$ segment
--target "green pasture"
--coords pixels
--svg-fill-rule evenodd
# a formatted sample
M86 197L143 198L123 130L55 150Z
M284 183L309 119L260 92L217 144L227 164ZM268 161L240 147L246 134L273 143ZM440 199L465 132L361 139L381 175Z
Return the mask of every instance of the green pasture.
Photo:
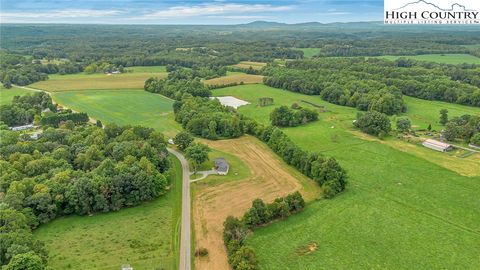
M425 54L427 55L404 56L380 56L378 57L394 61L395 60L402 57L422 61L435 62L449 64L461 64L465 63L470 64L480 64L480 58L467 54Z
M170 177L171 187L168 193L157 199L132 208L123 209L117 212L98 214L91 216L70 216L57 219L35 230L34 234L36 238L44 242L49 252L48 266L52 269L82 269L113 270L120 269L121 264L129 264L135 269L178 269L180 216L181 208L181 191L182 171L180 163L177 159L172 158L173 166Z
M179 124L175 122L172 108L173 100L167 98L161 95L151 93L141 90L83 90L81 91L75 91L57 92L53 94L54 100L58 103L74 110L88 113L90 117L101 121L105 123L112 122L122 125L141 125L154 128L164 133L169 136L176 134L181 128Z
M20 96L25 94L32 93L32 91L20 88L13 87L9 89L7 89L2 86L0 86L0 105L10 104L13 99L14 96Z
M304 58L311 58L319 54L321 49L319 48L297 48L295 49L300 50L304 52Z
M316 108L301 102L302 99L326 108L327 112L320 113L320 120L303 126L284 129L288 136L302 148L323 153L336 158L349 174L349 184L345 192L332 200L323 200L311 203L305 211L282 221L257 230L249 237L248 244L254 248L263 269L475 269L480 267L480 230L478 226L480 222L480 198L477 193L480 187L480 166L469 166L476 177L466 177L435 163L417 153L425 149L392 138L382 141L360 134L352 128L352 121L357 113L356 109L326 103L316 96L307 96L261 85L245 85L214 90L216 96L231 95L253 103L239 108L240 112L261 122L268 122L268 115L275 106L291 105L294 101L305 107ZM434 111L439 111L438 104L406 97L407 107L410 103L416 115L422 107L431 112L425 117L429 121L435 120ZM258 97L273 97L275 105L266 107L256 107ZM473 108L448 104L459 113L479 111ZM448 157L438 152L430 151L435 158ZM407 145L412 147L411 152L404 149ZM412 117L415 124L426 120L416 120ZM455 162L462 163L462 159L457 158Z

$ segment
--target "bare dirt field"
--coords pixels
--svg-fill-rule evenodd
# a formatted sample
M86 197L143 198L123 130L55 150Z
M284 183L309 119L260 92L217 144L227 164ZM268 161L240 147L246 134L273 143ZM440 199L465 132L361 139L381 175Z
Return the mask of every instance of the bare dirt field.
M208 80L205 81L205 84L210 85L226 85L234 83L238 83L239 84L243 82L245 84L251 84L262 83L263 81L263 77L262 75L242 74L232 74L234 75L230 75L212 79Z
M204 258L195 258L195 266L196 270L209 269L230 269L228 263L222 237L223 223L228 215L240 216L250 207L253 200L259 198L271 203L275 198L299 190L307 201L320 197L320 190L316 184L280 160L267 146L251 136L245 136L239 139L216 141L203 141L211 147L236 156L244 162L252 173L245 179L215 184L208 183L208 179L193 184L194 190L193 214L195 234L195 248L206 248L210 254Z

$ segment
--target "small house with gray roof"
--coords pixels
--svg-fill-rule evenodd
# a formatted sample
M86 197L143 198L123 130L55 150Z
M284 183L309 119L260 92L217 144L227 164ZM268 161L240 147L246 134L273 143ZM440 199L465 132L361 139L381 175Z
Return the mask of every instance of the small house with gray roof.
M227 161L223 158L216 158L214 162L215 166L214 168L217 173L217 174L222 175L227 175L229 170L229 165Z

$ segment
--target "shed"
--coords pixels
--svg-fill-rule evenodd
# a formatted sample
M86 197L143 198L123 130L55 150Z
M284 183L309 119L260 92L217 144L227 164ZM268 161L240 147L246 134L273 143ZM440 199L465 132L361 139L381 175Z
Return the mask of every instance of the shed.
M227 175L229 170L229 165L227 161L223 158L216 158L215 161L215 169L217 173L217 174L222 175Z
M424 146L431 149L442 152L445 152L453 150L453 146L449 144L435 140L431 139L427 139L422 143L423 145Z

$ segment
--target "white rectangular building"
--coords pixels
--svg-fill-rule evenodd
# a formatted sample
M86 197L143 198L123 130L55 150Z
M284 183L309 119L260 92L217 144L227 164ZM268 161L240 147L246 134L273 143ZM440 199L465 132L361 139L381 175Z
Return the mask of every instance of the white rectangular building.
M423 145L424 146L431 149L442 152L445 152L453 150L453 146L449 144L435 140L431 139L427 139L422 143Z

